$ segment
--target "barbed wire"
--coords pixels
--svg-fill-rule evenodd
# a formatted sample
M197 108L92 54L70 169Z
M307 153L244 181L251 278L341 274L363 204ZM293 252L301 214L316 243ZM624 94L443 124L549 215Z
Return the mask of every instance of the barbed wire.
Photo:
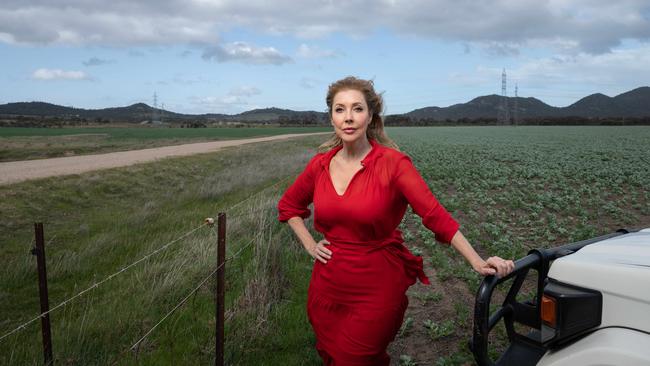
M128 349L133 350L150 334L161 324L173 313L179 308L196 292L227 262L224 262L216 268L207 276L191 291L171 310L148 331L137 341Z
M199 226L187 232L134 262L104 278L104 279L79 292L73 296L61 302L52 308L25 322L0 337L0 341L24 329L29 325L56 310L67 305L74 300L95 289L138 264L163 251L175 243L207 225L207 223L204 223ZM294 176L294 174L290 174L267 186L243 200L229 207L226 211L231 211L271 188L275 187ZM140 340L130 349L132 349L138 344L172 313L182 305L194 293L222 266L216 269L207 277L185 298L174 308ZM248 243L241 248L237 253L226 259L225 263L237 257L241 252L252 244L258 237L257 235ZM230 217L236 219L246 216L252 215L269 209L265 208ZM53 236L48 243L54 240Z
M121 360L126 352L135 350L151 333L177 310L183 305L221 268L228 262L238 257L245 249L249 247L262 236L258 233L255 237L251 239L248 243L244 245L234 254L225 259L223 263L217 267L207 276L180 301L140 338L130 347L126 350L122 352L116 361L114 361L113 365L117 364L117 362Z
M24 330L27 326L41 318L58 309L65 306L77 298L97 288L117 276L123 273L134 266L163 251L173 244L193 233L207 224L203 222L203 224L189 231L175 239L169 242L138 260L134 262L114 273L108 276L102 280L81 291L75 295L63 301L47 311L42 313L18 326L0 337L0 341L19 331ZM252 195L230 207L228 210L232 210L248 201L267 190L276 186L294 175L288 175L269 185ZM231 219L236 219L245 216L261 212L266 209L264 209L235 216ZM54 239L53 237L50 242Z
M22 330L26 329L27 326L60 308L64 307L76 299L93 290L133 267L168 248L173 244L190 235L209 223L205 222L203 224L187 232L167 243L136 261L126 266L106 277L102 280L79 292L73 296L61 302L52 308L25 322L0 337L0 341ZM240 248L236 253L225 259L224 263L217 267L207 276L158 322L126 351L133 350L137 348L155 329L184 304L221 268L228 262L238 257L244 250L252 245L260 237L263 230L260 233ZM227 208L226 211L232 211L264 192L279 185L294 176L296 174L290 174L267 186L243 200ZM231 219L237 219L242 217L260 213L269 209L269 207L264 208L231 217ZM48 240L48 244L52 242L56 236ZM229 319L235 314L230 314ZM120 356L116 362L122 358Z
M81 291L75 295L63 301L47 311L40 314L34 318L20 325L11 331L1 336L0 341L9 336L17 332L26 328L26 326L32 323L58 309L65 306L72 301L88 292L92 291L113 278L123 273L129 269L155 255L163 251L175 243L195 232L206 225L206 223L204 223L199 226L187 232L134 262L108 276L102 280Z

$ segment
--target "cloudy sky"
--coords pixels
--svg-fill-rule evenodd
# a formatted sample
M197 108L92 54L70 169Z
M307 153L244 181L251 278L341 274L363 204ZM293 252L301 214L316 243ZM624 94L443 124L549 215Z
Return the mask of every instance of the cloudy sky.
M637 87L650 85L650 1L644 0L347 0L244 0L1 0L0 13L0 103L36 100L83 108L104 108L142 102L152 105L154 92L165 109L185 113L232 113L273 106L298 110L323 110L326 86L336 79L350 75L374 79L377 90L384 91L388 113L401 113L427 106L445 106L465 102L477 96L501 93L501 72L504 67L508 75L508 95L513 96L516 82L519 96L534 96L554 106L566 106L595 91L613 96Z

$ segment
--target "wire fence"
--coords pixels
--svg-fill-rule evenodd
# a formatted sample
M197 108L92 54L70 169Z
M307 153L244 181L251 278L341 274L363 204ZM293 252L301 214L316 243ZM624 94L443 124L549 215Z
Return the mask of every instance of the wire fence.
M173 245L188 237L202 228L212 225L206 218L206 222L182 234L142 257L98 281L72 296L62 301L47 311L39 314L0 336L0 342L12 335L25 329L31 324L51 313L66 306L75 300L96 289L118 276L126 272L130 269L165 251ZM222 267L220 266L213 270L205 277L184 297L154 325L130 347L125 351L134 350L167 319L187 302L189 298L199 290ZM295 175L288 175L263 188L251 195L225 209L226 212L233 212L252 200L257 197L286 182ZM258 216L270 211L270 207L259 207L255 209L233 215L229 215L229 220L233 222L240 219ZM251 246L255 241L259 239L259 235L257 235L244 245L234 254L227 258L223 264L236 258L247 248ZM416 160L420 160L422 158L416 154L410 152L407 154ZM231 319L234 313L232 311L227 319ZM48 241L49 244L56 236L55 236Z
M126 272L130 269L158 254L162 253L173 245L188 237L199 230L211 224L207 221L202 224L182 234L149 253L104 278L72 296L62 301L58 304L47 311L43 312L19 325L8 332L0 336L0 343L6 338L22 330L24 330L31 324L41 319L50 313L68 305L73 301L86 294L98 288L118 276ZM205 277L178 303L150 329L127 350L133 350L152 333L161 324L177 310L211 278L221 267L217 267ZM232 205L223 211L227 212L234 212L255 198L282 184L287 182L293 175L288 175L263 188L244 199ZM244 218L249 218L262 214L271 210L271 207L267 207L261 206L251 210L229 216L229 220L235 221ZM225 263L238 257L244 250L252 245L258 238L257 236L241 247L238 252L227 258ZM409 155L418 161L420 157L409 151ZM56 236L53 236L48 242L48 244L52 242ZM229 319L235 314L231 312Z
M24 322L0 336L0 343L8 337L26 329L31 324L46 317L51 313L66 306L81 297L97 289L116 277L157 255L164 252L170 248L206 226L211 226L212 219L207 219L200 225L195 227L127 265L62 301L53 307ZM267 225L252 238L252 239L241 245L235 253L227 257L221 265L216 267L195 286L173 307L137 340L127 349L120 354L114 364L124 357L128 352L137 350L142 342L149 336L174 313L179 309L195 294L228 262L237 258L248 248L260 239ZM223 210L229 212L234 211L250 201L287 181L293 175L289 175L280 179L244 199ZM258 208L229 217L229 221L233 223L242 218L269 213L270 207ZM231 320L233 312L231 313L227 320ZM52 241L54 237L48 242Z
M129 348L131 350L135 350L139 344L172 314L178 309L194 294L211 278L214 276L217 271L221 268L228 262L238 257L242 253L244 249L248 248L253 242L259 238L259 234L251 240L245 245L241 248L233 255L225 259L224 263L216 268L207 276L192 290L175 306L166 314L162 317L160 321L158 322Z
M134 262L111 274L100 281L94 283L94 284L63 301L49 310L44 312L20 325L11 331L1 336L0 341L9 336L25 328L30 324L42 318L52 312L66 305L81 296L91 291L96 289L105 283L140 263L165 250L175 243L195 232L206 225L205 223L185 233L180 236Z

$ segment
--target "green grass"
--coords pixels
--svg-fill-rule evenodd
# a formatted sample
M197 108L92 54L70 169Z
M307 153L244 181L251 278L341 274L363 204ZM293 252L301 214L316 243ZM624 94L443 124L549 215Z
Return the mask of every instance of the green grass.
M286 225L280 225L275 218L274 206L289 178L303 166L318 143L318 136L309 138L228 149L222 152L67 177L48 179L0 187L2 222L0 226L2 241L0 280L0 327L2 334L38 313L35 259L29 254L33 233L33 222L44 221L46 235L50 302L53 306L200 224L204 218L245 199L245 203L229 212L228 252L232 254L260 233L255 242L227 265L227 308L233 314L226 327L228 364L277 364L274 360L288 358L287 364L297 365L314 358L313 339L304 310L310 267L309 258L295 242ZM118 357L175 305L215 267L215 232L205 227L157 255L109 281L67 306L52 313L54 352L58 363L102 365L118 360L120 364L210 364L214 350L214 305L211 293L212 281L142 343L138 353L127 352L122 359ZM41 359L38 322L0 342L0 364L38 364ZM273 330L283 327L286 336L278 339ZM269 344L274 347L274 356L269 358ZM240 351L240 345L246 345L246 352Z
M168 128L134 127L130 128L122 127L90 127L86 128L0 128L0 161L13 161L86 154L129 150L196 142L269 136L284 134L320 132L329 130L329 128L313 127L308 128L294 127L220 128Z
M115 140L124 139L139 139L143 140L154 139L187 138L200 138L223 139L241 138L259 136L268 136L280 134L309 132L314 131L329 131L330 127L267 127L245 128L158 128L148 127L134 128L117 127L59 128L19 128L7 127L5 128L0 128L0 137L35 136L58 136L88 134L104 134Z
M312 333L305 314L306 291L312 264L286 225L276 223L274 205L287 183L281 179L299 173L324 135L293 140L244 146L219 152L73 176L40 180L0 187L0 262L0 335L38 313L35 259L30 254L34 222L45 222L51 307L200 224L203 219L251 197L229 213L228 246L230 255L253 239L254 243L227 265L226 361L234 365L319 365ZM388 133L412 159L435 194L460 222L464 233L482 254L519 257L532 247L548 247L612 231L623 226L650 226L650 195L647 191L650 127L478 127L474 128L390 128ZM160 254L122 274L64 308L52 313L54 353L58 363L92 365L117 364L209 364L214 356L214 308L211 281L142 343L137 354L129 352L118 358L215 267L215 232L204 228ZM472 292L479 280L453 250L436 244L430 232L421 226L408 234L412 240L421 240L439 274L467 281ZM0 364L41 364L39 324L35 324L0 342ZM439 364L463 364L468 354L451 349L442 351ZM462 319L472 312L468 304L457 303L455 311ZM436 299L426 297L427 304L436 307ZM441 298L455 296L435 289ZM438 326L446 335L449 326Z

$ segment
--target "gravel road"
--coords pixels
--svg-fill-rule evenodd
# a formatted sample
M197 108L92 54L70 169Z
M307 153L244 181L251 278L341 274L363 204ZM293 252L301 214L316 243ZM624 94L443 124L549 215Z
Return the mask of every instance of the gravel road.
M135 164L149 162L163 158L177 156L184 156L215 151L227 147L251 143L285 139L294 137L332 133L330 132L323 132L319 133L289 134L255 138L195 143L138 150L125 151L101 154L54 158L0 163L0 185L6 185L28 180L64 175L77 174L96 170L127 166Z

